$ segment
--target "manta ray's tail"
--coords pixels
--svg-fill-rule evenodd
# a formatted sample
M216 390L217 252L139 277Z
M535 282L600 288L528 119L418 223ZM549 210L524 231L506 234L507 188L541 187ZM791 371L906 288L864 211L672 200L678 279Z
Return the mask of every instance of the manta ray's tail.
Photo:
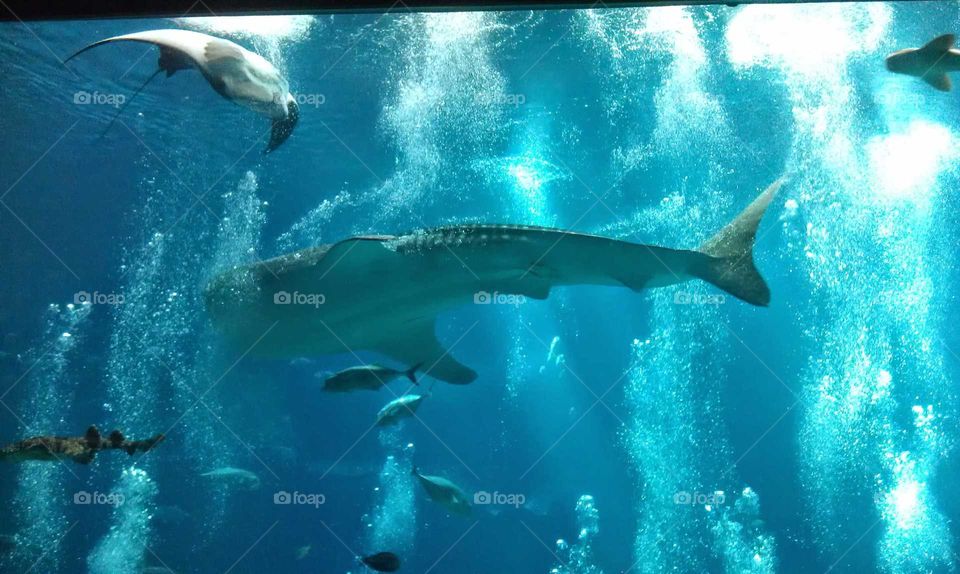
M784 181L783 177L772 184L732 221L700 247L699 251L711 257L702 265L698 265L694 271L695 275L740 299L757 306L767 306L770 301L770 289L753 263L753 247L758 226L766 209Z
M117 110L106 127L100 135L98 141L104 138L116 121L132 100L138 96L141 92L163 69L157 69L154 73L145 80L133 93L127 101L118 106Z

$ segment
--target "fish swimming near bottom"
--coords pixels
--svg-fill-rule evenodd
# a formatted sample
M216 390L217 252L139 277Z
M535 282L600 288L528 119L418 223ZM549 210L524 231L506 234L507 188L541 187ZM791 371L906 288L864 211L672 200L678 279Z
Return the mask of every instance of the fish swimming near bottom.
M402 419L412 417L421 404L426 395L420 395L408 394L397 398L391 401L378 412L376 425L381 426L389 426L399 423Z
M398 556L391 552L381 552L379 553L364 557L361 560L365 565L374 570L380 572L396 572L400 567L400 561Z
M452 513L464 516L472 515L472 509L467 495L461 488L451 481L445 478L437 476L422 475L415 466L411 472L418 479L430 498L443 506Z
M243 490L247 490L251 491L259 489L261 485L260 478L254 473L247 470L227 466L202 474L200 476L223 482L230 485L233 485Z
M400 377L404 376L415 384L419 384L415 373L422 365L418 364L404 371L394 369L378 365L363 365L342 370L325 379L323 390L329 392L349 392L357 390L378 390L390 382Z
M960 71L960 50L955 48L955 35L947 34L938 37L919 48L911 48L898 51L888 56L886 60L887 69L892 72L921 78L928 84L941 91L949 91L953 88L951 81L947 75L948 72Z
M772 294L753 262L754 241L762 216L782 183L778 180L762 193L731 222L696 250L674 249L561 230L527 226L478 224L433 228L396 236L359 236L224 271L209 281L204 292L205 305L215 327L232 347L252 355L282 359L373 350L407 365L423 364L431 377L450 383L465 384L477 379L477 372L458 361L434 334L438 315L463 306L490 303L492 295L511 294L539 300L546 299L554 287L577 285L621 286L638 291L701 279L752 305L767 306ZM306 300L317 304L294 304Z

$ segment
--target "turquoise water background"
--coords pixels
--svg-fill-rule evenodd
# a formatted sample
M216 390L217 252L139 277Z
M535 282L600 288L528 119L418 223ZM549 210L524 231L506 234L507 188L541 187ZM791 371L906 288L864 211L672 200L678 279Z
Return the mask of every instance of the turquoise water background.
M5 24L0 27L0 159L0 443L43 434L80 435L91 423L141 439L164 431L168 440L144 457L104 452L93 465L38 463L0 466L0 535L16 536L0 553L1 572L365 572L354 557L391 549L404 561L401 572L472 574L722 572L955 572L959 531L957 262L959 97L884 69L885 55L960 28L960 9L951 1L414 14L399 5L386 14L273 17L196 19ZM759 229L756 259L774 294L770 308L753 308L697 282L648 291L582 286L556 289L548 301L466 307L441 317L437 334L480 378L465 388L437 382L415 419L387 431L371 426L391 393L326 395L317 376L358 363L352 355L269 362L227 350L204 312L201 289L217 271L355 235L477 221L542 225L673 247L695 248L781 175L788 180ZM195 71L154 80L101 138L116 105L155 70L156 50L136 45L105 46L62 65L77 48L110 35L180 26L228 38L262 54L284 72L301 106L300 124L284 146L265 156L267 121L220 98ZM453 516L429 501L408 470L415 464L478 497L471 518ZM228 466L257 474L259 489L200 476ZM277 504L282 493L303 495L299 504Z

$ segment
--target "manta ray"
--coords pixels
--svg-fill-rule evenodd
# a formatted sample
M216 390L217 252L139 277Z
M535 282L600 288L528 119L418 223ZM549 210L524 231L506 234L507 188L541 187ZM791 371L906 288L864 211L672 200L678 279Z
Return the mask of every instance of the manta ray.
M478 295L487 292L516 294L535 299L546 299L553 287L584 284L626 287L635 291L681 283L693 279L701 279L752 305L767 306L771 291L755 267L752 254L755 235L762 216L783 181L773 183L738 216L697 250L674 249L555 229L506 225L462 225L422 230L398 236L361 236L307 249L254 264L235 267L214 277L204 289L205 304L214 324L239 351L265 357L290 358L373 350L407 365L423 364L422 372L447 383L466 384L477 378L474 370L458 362L435 337L435 323L440 313L480 301Z
M918 77L940 91L950 91L952 87L951 81L947 75L948 72L960 71L960 50L954 49L955 39L954 34L946 34L936 38L920 48L911 48L898 51L888 56L886 60L886 67L893 72Z
M225 98L269 118L272 122L271 137L266 151L270 152L282 144L291 134L299 119L299 109L296 99L289 91L288 82L272 64L262 57L230 41L194 31L175 29L161 29L133 33L100 40L83 48L67 58L65 62L95 47L114 42L136 42L152 44L159 48L158 68L134 93L133 98L154 78L162 71L169 77L181 70L197 68L215 91Z

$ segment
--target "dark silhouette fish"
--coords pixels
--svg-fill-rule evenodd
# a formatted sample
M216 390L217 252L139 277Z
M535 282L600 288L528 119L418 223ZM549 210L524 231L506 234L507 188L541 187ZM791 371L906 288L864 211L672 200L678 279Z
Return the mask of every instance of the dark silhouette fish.
M400 561L397 555L390 552L382 552L362 558L362 562L367 566L372 569L379 572L396 572L400 567Z
M467 494L457 485L444 477L425 475L421 474L417 468L413 467L412 474L418 479L430 498L443 506L452 513L467 517L473 512Z
M357 390L378 390L393 380L404 376L414 384L419 384L416 378L416 372L422 364L418 364L404 371L389 368L378 365L363 365L346 369L336 373L326 379L323 390L329 392L349 392Z
M960 51L954 47L955 39L954 34L946 34L938 37L919 48L911 48L898 51L888 56L886 60L887 67L891 72L908 75L920 78L933 87L941 91L951 91L952 85L947 73L951 72L960 71Z

